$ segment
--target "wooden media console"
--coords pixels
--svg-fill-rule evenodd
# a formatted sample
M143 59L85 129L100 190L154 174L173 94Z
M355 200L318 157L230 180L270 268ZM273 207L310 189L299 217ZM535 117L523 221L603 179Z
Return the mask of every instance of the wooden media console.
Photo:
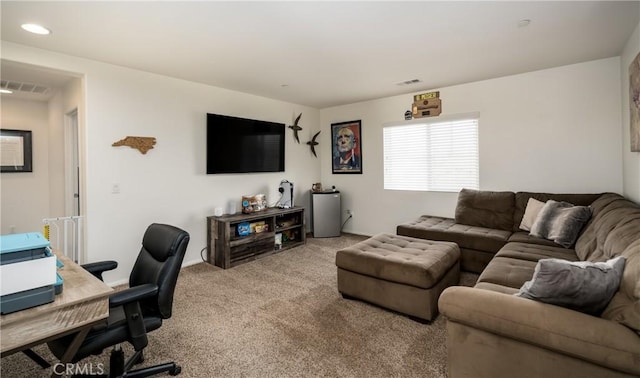
M306 244L305 216L303 207L294 207L289 209L269 208L263 211L247 214L236 214L207 217L207 262L226 269L275 253L301 245ZM248 226L249 232L245 235L244 231ZM277 239L281 241L280 245L275 243Z

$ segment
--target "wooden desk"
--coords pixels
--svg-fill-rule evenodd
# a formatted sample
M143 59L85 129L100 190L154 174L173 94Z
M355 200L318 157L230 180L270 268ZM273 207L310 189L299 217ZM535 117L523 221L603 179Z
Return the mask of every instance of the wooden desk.
M109 314L108 297L114 290L86 271L67 257L56 254L65 266L57 270L63 278L63 290L51 303L0 316L0 350L2 358L12 354L75 332L78 334L60 361L67 364L73 357L92 326L106 320Z

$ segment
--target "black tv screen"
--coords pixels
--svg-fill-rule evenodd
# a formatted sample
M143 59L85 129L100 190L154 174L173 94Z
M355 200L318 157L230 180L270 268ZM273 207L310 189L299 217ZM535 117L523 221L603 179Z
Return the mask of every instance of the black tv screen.
M213 114L207 114L207 174L234 173L277 172L284 172L285 150L284 146L285 140L285 124Z

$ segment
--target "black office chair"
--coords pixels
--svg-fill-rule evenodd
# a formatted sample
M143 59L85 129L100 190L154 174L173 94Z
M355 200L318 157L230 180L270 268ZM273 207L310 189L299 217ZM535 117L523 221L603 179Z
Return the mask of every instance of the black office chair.
M181 373L181 367L173 362L130 371L132 365L144 361L143 350L148 345L147 333L161 327L163 319L171 318L174 291L181 266L190 237L187 232L173 226L161 224L151 224L145 232L142 243L142 247L129 278L129 288L112 294L109 299L109 315L108 322L94 327L89 333L71 361L76 362L90 355L100 355L106 347L128 342L133 345L136 353L125 362L123 357L118 358L118 354L122 354L118 346L112 351L109 377L144 377L164 372L174 375ZM102 280L102 273L118 266L113 260L82 265L95 276ZM61 358L75 335L70 335L48 343L49 348L56 357Z

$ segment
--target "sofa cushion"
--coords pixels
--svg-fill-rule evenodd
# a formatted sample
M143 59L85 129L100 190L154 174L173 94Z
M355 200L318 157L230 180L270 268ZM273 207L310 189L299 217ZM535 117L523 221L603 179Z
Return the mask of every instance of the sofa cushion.
M495 256L490 263L480 275L476 285L480 283L487 283L504 286L512 288L519 289L526 281L531 279L537 262L518 259L517 258L503 257Z
M599 315L606 307L618 289L626 261L624 257L620 256L605 262L594 263L582 261L578 262L559 259L543 259L538 262L531 280L524 283L517 296L564 307L594 315Z
M455 219L430 216L422 216L416 220L405 223L397 226L397 234L407 236L425 239L443 241L449 241L457 243L460 248L471 249L495 253L506 244L511 232L491 228L479 227L456 223Z
M477 283L488 283L518 289L528 280L530 280L533 275L537 262L542 259L551 258L560 258L573 261L577 261L577 257L573 250L555 246L549 246L537 245L526 243L520 243L508 242L496 255L482 272L478 278Z
M553 241L531 235L527 232L523 231L519 231L514 233L509 237L508 242L513 242L533 244L551 246L558 247L558 244Z
M548 239L553 241L567 248L571 247L575 243L579 233L591 217L591 209L587 206L575 206L567 202L561 202L548 200L538 214L531 228L531 235Z
M562 194L547 193L525 192L517 192L515 195L515 199L514 218L513 222L514 226L513 231L515 232L519 230L519 225L521 224L527 205L529 198L535 198L535 199L545 203L549 200L568 202L580 206L589 206L603 194Z
M634 203L617 194L607 193L602 196L591 205L593 216L578 239L575 246L576 252L581 260L595 261L605 261L622 253L632 243L638 240L640 233L640 207ZM640 297L640 292L636 295Z
M529 261L536 262L542 259L555 258L571 261L579 261L574 250L561 247L554 245L539 245L528 243L520 243L510 242L495 255L498 257L504 257Z
M616 321L640 332L640 278L640 206L617 194L608 193L592 203L593 217L576 243L576 252L581 260L596 261L604 261L616 256L624 256L627 260L619 290L607 309L603 312L602 317Z
M513 214L515 202L515 194L512 192L481 191L468 189L463 189L459 192L457 204L455 211L455 221L460 224L511 231L513 227Z
M538 214L542 209L545 204L544 202L536 200L535 198L529 198L522 220L519 227L521 230L530 231L532 226L536 219Z
M624 325L635 331L640 335L640 300L633 300L622 293L619 290L614 296L605 309L601 316L602 318L614 321Z
M620 288L601 316L604 318L618 322L632 329L640 334L640 237L620 254L628 260L624 271ZM640 227L640 219L634 224ZM640 236L640 229L638 233Z

